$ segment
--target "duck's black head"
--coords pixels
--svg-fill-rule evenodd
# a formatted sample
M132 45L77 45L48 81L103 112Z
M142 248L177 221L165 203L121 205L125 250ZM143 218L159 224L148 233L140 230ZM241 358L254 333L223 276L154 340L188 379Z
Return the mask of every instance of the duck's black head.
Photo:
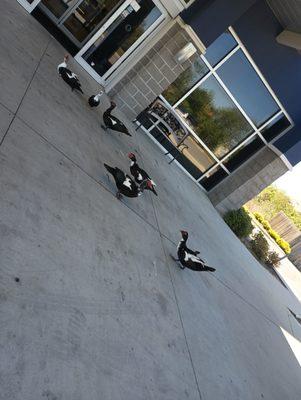
M182 236L183 239L186 240L188 239L188 232L183 230L180 231L180 232Z
M136 162L136 158L135 154L131 152L131 153L128 154L128 157L134 162Z

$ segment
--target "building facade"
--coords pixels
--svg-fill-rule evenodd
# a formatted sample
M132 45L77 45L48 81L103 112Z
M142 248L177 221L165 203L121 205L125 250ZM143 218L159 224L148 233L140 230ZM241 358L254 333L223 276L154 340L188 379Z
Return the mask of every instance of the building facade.
M287 35L285 21L280 19L277 1L253 0L79 0L17 0L54 35L75 58L80 65L113 97L122 111L131 119L137 119L137 124L181 166L194 181L207 191L212 202L220 212L239 207L301 160L301 116L300 109L301 57L298 51L298 32Z

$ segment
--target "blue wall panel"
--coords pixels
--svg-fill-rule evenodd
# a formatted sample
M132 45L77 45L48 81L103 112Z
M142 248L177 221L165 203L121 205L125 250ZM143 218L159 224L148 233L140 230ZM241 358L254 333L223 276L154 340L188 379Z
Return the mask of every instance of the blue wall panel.
M285 154L293 165L301 160L301 112L301 57L296 50L281 45L276 42L276 37L283 29L271 10L264 0L197 0L194 4L182 13L182 18L192 26L206 46L216 39L228 26L232 25L245 46L270 85L294 121L296 126L289 132L276 142L276 146Z
M301 152L296 149L300 149L300 143L295 150L287 151L293 146L297 144L301 139L301 65L301 57L297 51L286 46L281 45L276 42L276 37L283 29L282 27L270 9L264 1L260 0L241 17L233 26L235 30L266 79L294 121L296 126L274 144L285 154L293 165L301 160Z
M184 21L192 27L207 47L223 32L231 25L258 0L196 0L190 7L181 14Z

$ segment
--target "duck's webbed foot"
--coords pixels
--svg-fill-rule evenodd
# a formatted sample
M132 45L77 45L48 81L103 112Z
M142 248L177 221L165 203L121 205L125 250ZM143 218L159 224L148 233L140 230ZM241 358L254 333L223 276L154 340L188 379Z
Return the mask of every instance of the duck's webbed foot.
M171 257L173 261L178 262L179 262L179 259L175 258L171 253L170 256Z
M174 262L176 262L180 269L185 269L185 268L181 263L179 259L174 257L171 253L170 256Z
M118 190L116 193L116 197L119 201L120 200L122 199L122 195Z
M107 129L109 128L103 125L101 125L101 128L105 131L109 130Z

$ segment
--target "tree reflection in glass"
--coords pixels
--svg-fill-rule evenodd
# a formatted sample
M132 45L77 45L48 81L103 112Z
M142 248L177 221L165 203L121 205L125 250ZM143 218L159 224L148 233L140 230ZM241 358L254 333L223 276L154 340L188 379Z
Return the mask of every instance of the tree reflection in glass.
M194 91L178 106L177 111L199 137L219 159L222 157L248 136L252 133L252 128L236 106L213 76L206 80L203 84Z
M191 65L191 66L181 73L177 79L163 92L163 96L168 100L170 104L174 104L186 93L203 77L210 71L202 59L198 56Z

